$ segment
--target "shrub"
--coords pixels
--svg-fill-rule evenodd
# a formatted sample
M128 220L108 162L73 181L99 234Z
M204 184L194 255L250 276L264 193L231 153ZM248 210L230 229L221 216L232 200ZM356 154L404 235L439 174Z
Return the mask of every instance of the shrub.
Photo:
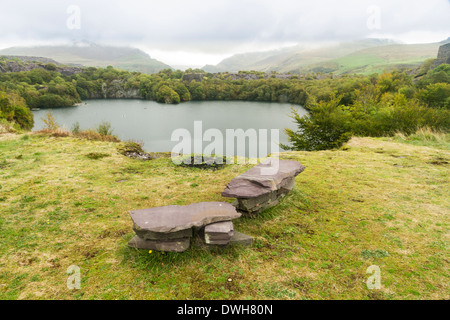
M81 131L80 129L80 125L78 121L76 122L72 125L71 132L71 133L75 135L79 133Z
M143 142L127 141L117 146L117 151L121 154L128 157L133 158L144 160L151 160L155 158L154 156L148 153L143 150Z
M7 119L1 119L0 117L0 134L5 133L12 133L16 132L16 131L11 123L6 120Z
M172 89L166 85L162 85L159 89L156 94L156 98L157 102L159 102L169 104L176 104L180 103L180 97L177 92Z
M101 135L108 136L112 136L113 129L112 131L111 126L111 125L109 122L105 121L101 123L100 123L98 127L97 128L97 132Z
M307 151L320 150L339 148L350 139L352 135L350 126L351 122L351 116L349 112L344 110L339 104L341 97L337 97L333 96L329 102L322 101L317 104L308 106L311 111L310 115L301 117L296 110L292 109L293 115L292 117L297 124L298 128L297 132L290 129L284 129L287 135L291 144L290 146L281 144L281 147L286 150L303 150Z
M22 129L26 130L30 130L33 128L34 124L34 120L33 115L29 108L28 108L24 106L14 106L14 120Z
M76 133L76 137L85 139L90 140L103 141L116 142L120 142L120 141L117 137L109 135L103 135L93 130L84 130L86 131L82 131L77 134Z
M145 151L143 149L143 143L140 143L132 141L126 141L117 147L118 152L123 155L127 155L131 153L135 153L139 154L141 153L145 153Z
M49 131L54 131L58 129L59 128L59 124L56 121L52 113L48 111L45 118L41 118L43 122L44 122L46 126L47 127L43 128Z
M12 131L15 127L19 130L31 130L34 124L34 119L31 110L27 108L25 100L14 93L9 92L7 93L0 92L0 120L2 120L2 131ZM6 125L7 121L11 124Z
M96 160L101 159L105 157L110 157L110 155L105 153L92 152L87 154L86 153L86 157L88 157L90 159Z
M44 129L37 131L37 133L51 136L52 137L66 137L71 136L71 133L69 131L59 128L52 130L44 128Z
M431 107L438 108L443 108L450 109L450 84L446 83L437 83L428 85L426 88L420 90L417 94L418 98L424 103Z

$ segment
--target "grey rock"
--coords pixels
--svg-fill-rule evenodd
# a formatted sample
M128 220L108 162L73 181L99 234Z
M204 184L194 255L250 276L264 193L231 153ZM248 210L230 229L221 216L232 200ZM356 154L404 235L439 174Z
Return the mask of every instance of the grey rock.
M446 43L448 44L441 45L439 48L437 58L434 62L433 64L433 68L435 68L442 64L450 64L450 43Z
M201 237L200 235L193 238L193 244L196 246L206 249L223 248L227 246L238 245L246 246L250 246L252 245L254 241L253 237L250 236L239 232L235 230L234 229L234 234L233 236L229 241L225 243L225 242L221 244L220 242L212 244L207 244L205 241L204 237Z
M193 81L197 81L201 82L203 79L204 78L203 74L184 74L182 80L185 81L189 82Z
M273 159L270 158L230 181L221 195L224 197L245 198L255 198L281 189L292 190L295 183L293 179L300 173L304 171L305 167L296 161L286 160L279 160L279 164L277 168Z
M56 71L64 75L68 76L83 72L82 71L82 68L77 67L65 66L51 59L40 57L14 56L4 56L0 56L0 61L3 60L5 61L5 68L1 68L0 72L4 73L7 72L13 72L30 71L34 69L47 69L49 64L53 64Z
M279 188L281 189L253 198L245 198L247 199L240 198L236 199L234 204L237 210L252 214L255 214L262 211L270 208L278 204L280 199L281 199L285 196L292 190L295 185L295 178L285 180L284 184Z
M205 243L210 244L226 245L230 242L234 234L234 229L232 221L226 221L224 222L220 222L207 225L204 230L204 235Z
M200 228L204 226L215 222L228 221L238 218L242 215L236 211L235 207L228 203L224 202L202 202L184 206L175 205L130 211L130 215L134 224L133 229L143 235L149 230L150 236L155 233L171 233L193 228L193 227Z
M250 246L252 245L254 240L251 236L235 231L233 236L230 242L231 245L235 244L239 244L245 246Z
M304 171L305 167L296 161L284 160L279 160L278 164L270 158L230 181L225 190L223 191L222 196L227 197L233 197L237 199L234 204L239 211L244 213L255 214L272 207L278 204L279 200L288 194L295 187L295 177L300 173Z
M174 232L154 232L147 230L142 230L134 228L133 228L136 234L137 235L141 238L145 240L162 240L166 239L169 240L174 239L187 238L191 237L193 233L191 228Z
M205 233L212 234L210 235L221 234L228 234L234 230L233 224L232 221L227 221L223 222L219 222L211 224L205 226Z
M153 250L169 252L182 252L186 250L190 247L190 238L188 237L179 239L161 240L147 240L143 239L138 236L135 236L129 241L128 246L139 249Z

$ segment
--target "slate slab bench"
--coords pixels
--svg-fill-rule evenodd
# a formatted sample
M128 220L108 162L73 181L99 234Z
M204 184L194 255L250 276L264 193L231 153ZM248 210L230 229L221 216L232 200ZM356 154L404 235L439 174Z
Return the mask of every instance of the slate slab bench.
M222 193L223 197L237 198L234 204L238 211L252 215L274 206L278 204L279 200L289 193L295 187L295 180L296 176L305 170L305 167L296 161L288 160L281 160L269 158L230 181Z
M136 236L129 241L128 245L133 248L162 251L177 252L182 252L186 250L190 247L192 236L202 233L205 244L216 245L227 245L231 243L237 243L241 242L248 245L251 242L248 237L244 239L240 233L235 236L232 220L240 217L241 215L232 204L224 202L202 202L183 206L175 205L143 209L131 211L130 215L133 222L133 226Z

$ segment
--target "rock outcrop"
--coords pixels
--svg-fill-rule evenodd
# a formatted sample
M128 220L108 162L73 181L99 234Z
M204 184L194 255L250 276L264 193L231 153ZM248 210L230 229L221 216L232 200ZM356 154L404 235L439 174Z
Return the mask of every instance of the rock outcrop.
M284 160L278 160L270 158L237 177L232 180L226 187L222 194L223 197L229 197L237 199L234 204L239 211L251 214L255 214L273 206L279 203L277 202L291 191L295 185L295 177L299 174L304 171L305 167L296 161Z
M0 73L30 71L36 69L42 69L50 71L55 71L67 76L68 76L83 72L82 68L62 65L59 63L51 59L39 57L17 56L0 56Z
M203 74L184 74L182 80L185 81L189 82L192 81L197 81L201 82L203 80L204 76Z
M438 66L442 64L450 64L450 43L447 43L447 44L440 46L439 49L437 59L434 61L433 68Z
M102 97L105 99L141 99L144 97L140 94L139 89L125 89L125 81L121 80L112 80L109 84L105 82L102 86Z

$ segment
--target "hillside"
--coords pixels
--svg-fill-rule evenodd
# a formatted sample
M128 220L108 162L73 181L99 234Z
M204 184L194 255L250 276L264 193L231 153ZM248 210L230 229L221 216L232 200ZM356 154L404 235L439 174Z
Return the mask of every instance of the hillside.
M53 59L64 64L82 66L105 67L110 65L117 68L129 71L135 71L145 73L156 73L164 69L171 69L171 67L155 59L153 59L146 53L136 48L122 47L102 46L94 44L83 45L63 46L16 47L0 50L0 55L33 56L45 57Z
M126 246L134 233L128 211L139 208L206 201L233 201L220 196L230 179L249 169L250 165L229 165L220 170L212 171L175 166L168 158L146 161L133 160L118 154L115 143L83 140L70 137L58 138L36 133L19 135L0 135L0 266L0 299L190 299L449 299L447 245L449 203L448 166L450 159L448 140L442 145L412 140L415 145L390 139L353 138L345 150L283 153L280 158L296 160L306 166L306 170L296 178L296 187L279 205L251 219L243 217L235 221L235 229L255 237L254 246L207 250L195 246L183 253L163 253L132 249ZM67 290L67 268L72 264L81 268L81 290ZM370 275L366 270L373 265L379 266L381 274L381 289L368 290L366 283ZM93 153L102 155L96 160L88 156Z
M379 73L397 68L412 68L421 65L426 59L435 59L441 43L433 43L429 44L397 44L368 48L357 51L339 58L316 64L311 65L297 71L332 72L336 74L356 73L368 75L374 73Z
M4 56L0 55L0 73L15 72L25 72L30 71L36 69L42 69L52 71L56 71L66 76L81 73L82 69L79 67L67 66L63 65L58 62L48 58L28 56Z
M244 70L269 71L300 73L317 72L342 74L347 73L355 73L368 74L398 67L413 67L419 65L429 58L436 58L439 47L442 43L418 44L398 44L389 40L375 39L365 39L365 40L342 43L324 46L320 48L310 49L297 46L273 51L242 54L236 55L224 60L216 66L207 65L203 69L209 72L235 72Z

